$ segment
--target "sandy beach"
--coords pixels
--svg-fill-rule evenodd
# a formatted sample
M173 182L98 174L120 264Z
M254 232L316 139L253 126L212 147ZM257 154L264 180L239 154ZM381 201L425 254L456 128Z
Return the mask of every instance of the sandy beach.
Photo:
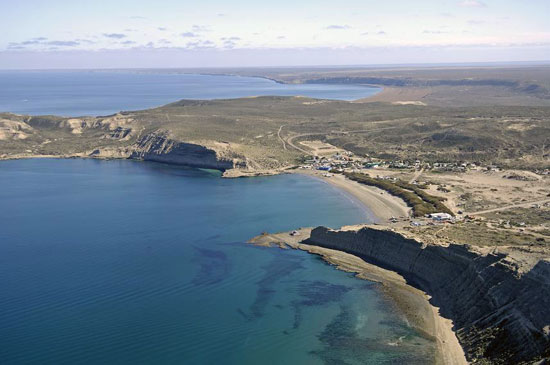
M281 248L290 248L303 250L320 256L327 262L340 270L353 273L359 278L380 283L382 292L395 304L397 308L405 317L410 326L435 341L437 350L434 364L457 365L469 364L465 358L464 352L457 339L452 329L452 321L440 316L438 308L433 306L428 302L430 298L426 293L407 284L405 279L395 272L370 264L355 256L341 251L301 243L301 241L309 237L312 228L301 228L298 235L292 236L287 232L258 236L248 242L262 246L277 246ZM349 226L341 229L357 229L362 226Z
M378 188L364 185L348 179L344 175L338 174L333 174L329 177L325 177L323 173L318 171L302 169L297 171L297 173L318 178L327 183L349 194L355 199L366 207L366 209L372 213L373 223L387 223L390 218L408 217L410 209L402 199L393 196Z
M309 236L312 228L300 228L299 235L291 236L288 232L259 236L251 240L252 244L268 246L277 245L282 248L291 248L303 250L320 256L329 263L344 271L356 273L358 278L380 283L382 290L405 316L412 327L436 341L437 351L435 363L457 365L467 364L464 353L452 328L454 324L448 319L440 316L438 308L433 306L428 302L430 298L426 293L407 284L405 279L395 272L370 264L355 256L344 252L300 243ZM308 170L300 170L296 173L318 178L350 195L372 213L373 223L384 224L392 217L408 217L410 210L404 201L377 188L363 185L337 174L326 177L323 172ZM358 229L362 226L349 226L341 229Z

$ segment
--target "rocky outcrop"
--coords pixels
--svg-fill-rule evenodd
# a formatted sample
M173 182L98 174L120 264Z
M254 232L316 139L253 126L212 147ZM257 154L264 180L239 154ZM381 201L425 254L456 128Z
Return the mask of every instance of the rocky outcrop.
M167 132L158 131L153 133L147 134L139 138L135 146L135 150L131 153L130 158L150 161L189 166L191 167L215 169L223 171L229 169L246 167L245 159L229 151L224 151L211 148L198 144L178 141L169 137Z
M0 119L0 140L22 140L27 138L34 133L34 129L30 126L24 122L5 119Z
M107 147L97 148L84 154L89 157L101 159L129 159L133 152L133 148L127 146L117 147L113 147L109 146Z
M247 158L236 152L235 144L211 140L183 141L181 136L174 136L172 131L162 129L145 131L145 127L129 115L120 114L104 117L65 118L52 116L22 116L11 114L0 114L0 142L7 141L11 142L29 139L30 143L16 150L9 145L8 153L0 153L0 158L26 158L35 156L84 157L108 159L132 159L152 161L199 168L207 168L225 171L231 169L242 169L249 173L255 173L249 166ZM59 131L60 138L48 139L44 131L50 133Z
M83 118L75 118L63 119L57 123L58 128L68 129L73 134L80 135L87 130L94 129L99 129L106 132L102 138L121 140L128 140L135 132L132 124L133 120L132 118L118 114L112 116L95 118L91 117Z
M305 243L343 251L357 256L370 263L395 271L405 277L410 284L425 291L432 297L431 302L440 308L441 315L453 320L455 330L469 360L484 360L495 364L530 363L545 358L550 358L550 263L547 259L531 260L505 251L476 249L462 245L427 245L392 231L367 227L359 230L334 231L321 226L312 231L311 236Z

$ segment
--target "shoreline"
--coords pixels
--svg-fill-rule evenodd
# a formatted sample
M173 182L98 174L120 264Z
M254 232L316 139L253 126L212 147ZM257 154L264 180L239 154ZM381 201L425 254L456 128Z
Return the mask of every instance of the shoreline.
M408 284L404 278L396 272L368 263L360 258L346 252L307 244L300 242L311 232L311 228L299 228L300 236L290 236L288 232L264 235L253 238L248 242L257 245L270 247L274 244L281 248L290 248L302 250L321 257L324 261L338 269L347 272L354 273L357 278L379 283L381 293L389 298L413 328L427 336L434 339L437 351L435 360L435 364L444 364L461 365L468 364L464 351L453 329L453 322L449 319L441 316L438 307L433 306L429 301L430 297L427 293ZM316 171L305 170L305 171L294 170L286 172L306 176L320 180L339 190L359 204L375 218L374 226L380 224L384 227L388 219L392 217L408 216L411 210L403 200L375 187L367 186L348 179L338 174L326 178ZM340 230L354 230L368 225L343 226Z
M260 246L298 249L319 256L326 262L339 270L355 274L358 279L379 283L379 292L385 296L396 306L398 311L404 315L407 322L411 327L425 336L434 340L436 350L434 364L457 365L468 364L463 350L453 329L453 324L451 320L441 316L438 308L429 303L430 296L423 291L408 284L404 278L396 272L368 263L356 256L342 251L302 243L302 239L308 236L312 228L299 228L300 236L292 236L287 232L263 235L252 238L248 243ZM368 225L357 225L340 228L350 230L359 228Z
M252 97L263 97L276 96L292 98L297 97L305 97L316 100L342 101L352 103L370 102L371 98L384 93L386 87L382 85L357 83L344 84L327 82L329 83L321 83L316 85L341 85L358 86L373 89L377 89L376 93L354 99L325 98L301 95L278 95L266 94L216 98L202 98L198 99L192 98L182 98L152 106L133 110L120 110L104 115L89 114L76 116L72 115L54 114L33 114L8 111L0 111L0 113L5 113L23 116L39 116L50 115L65 118L74 118L89 117L94 118L105 117L122 113L133 112L158 108L174 103L185 100L202 101L229 100L244 99ZM244 75L236 73L194 72L182 72L177 69L163 69L171 71L165 72L155 69L116 69L63 69L54 71L69 72L74 72L121 73L169 75L210 76L245 78L260 79L269 81L279 85L309 85L317 83L310 83L315 79L307 79L296 82L290 82L272 77L263 75ZM26 72L30 71L37 72L49 72L53 70L32 70L7 70L17 72Z
M402 199L391 195L383 190L372 186L368 186L348 179L344 176L339 174L334 174L329 177L323 177L323 174L315 171L307 170L295 170L288 173L300 174L318 179L330 185L352 197L354 201L358 202L364 206L365 210L371 213L375 221L372 223L379 224L384 224L393 217L398 218L404 218L408 217L411 210Z
M327 262L340 270L355 273L358 278L380 283L382 287L382 293L386 294L404 315L411 326L430 337L435 338L438 354L435 363L452 364L467 364L464 353L452 328L452 322L440 316L438 309L428 302L429 297L426 293L407 284L404 278L395 272L370 264L355 256L341 251L304 244L300 242L300 238L291 236L285 233L261 236L262 240L275 238L281 248L287 246L321 256ZM339 190L364 208L372 217L381 222L400 213L407 215L410 210L402 200L374 187L369 187L347 179L342 175L333 175L329 178L325 178L315 171L273 171L275 175L283 173L293 173L317 179L326 183ZM3 158L1 160L39 158L75 158L98 159L97 157L80 155L64 156L35 155L33 156L20 156L12 158ZM341 229L354 229L362 225L345 227ZM264 242L259 245L271 246L271 241ZM106 160L119 160L122 158L110 158Z

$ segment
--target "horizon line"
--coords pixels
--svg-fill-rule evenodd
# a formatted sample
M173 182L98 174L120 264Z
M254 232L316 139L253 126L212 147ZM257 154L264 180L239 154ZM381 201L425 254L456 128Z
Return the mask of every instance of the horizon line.
M220 69L275 69L279 68L290 69L319 68L352 68L356 67L361 68L410 67L471 67L482 66L489 67L494 66L498 67L503 66L550 66L550 59L546 60L510 61L488 61L466 62L437 62L415 63L384 63L362 64L334 64L288 65L264 66L260 65L254 66L218 66L184 67L186 66L178 67L96 67L92 68L86 67L81 68L75 67L59 67L37 68L0 68L0 71L83 71L106 70L198 70L209 69L213 70Z

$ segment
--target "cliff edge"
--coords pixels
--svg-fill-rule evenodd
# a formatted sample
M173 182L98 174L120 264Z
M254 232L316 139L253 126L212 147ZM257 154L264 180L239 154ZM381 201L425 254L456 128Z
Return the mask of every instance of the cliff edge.
M206 144L184 142L172 139L167 134L160 132L156 132L145 135L138 139L129 158L188 166L192 167L216 169L223 171L236 168L246 168L246 162L245 158L234 153L227 147L218 142L216 146L209 146Z
M423 243L389 230L367 227L357 230L346 230L336 231L321 226L312 230L311 235L304 243L347 252L375 265L394 271L405 277L408 283L424 291L431 296L431 303L440 308L441 316L453 320L456 333L469 361L499 364L510 364L533 363L542 359L550 360L550 259L527 249L518 250L502 248L496 249L484 249L455 244L444 246Z

